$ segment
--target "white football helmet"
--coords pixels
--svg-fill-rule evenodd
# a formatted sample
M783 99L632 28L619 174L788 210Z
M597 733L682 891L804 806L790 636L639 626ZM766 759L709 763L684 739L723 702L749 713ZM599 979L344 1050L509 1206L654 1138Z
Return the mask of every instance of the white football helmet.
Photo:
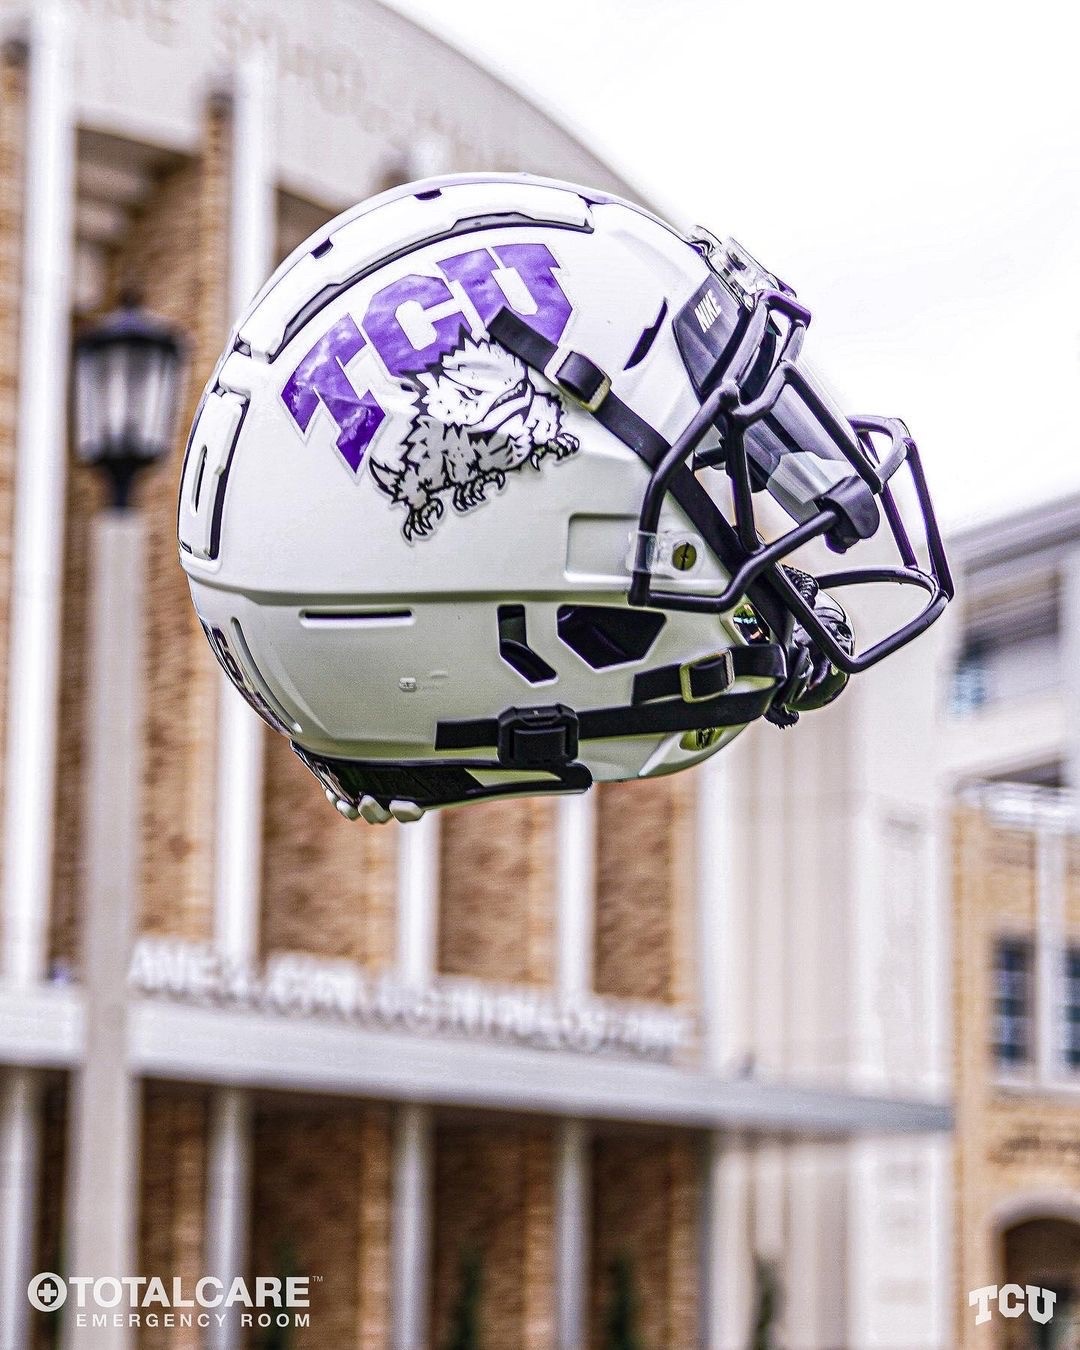
M345 815L381 820L502 794L583 791L593 782L672 773L711 755L761 715L783 725L837 695L847 678L913 638L940 615L953 590L916 449L898 420L844 417L799 360L809 313L743 250L701 231L686 237L639 207L603 193L519 174L444 177L402 187L353 208L323 228L281 266L241 319L208 385L191 431L179 493L179 553L206 636L239 691L294 747ZM885 580L914 585L928 593L920 613L861 653L841 608L819 588ZM814 538L843 553L875 533L883 514L899 553L894 567L850 568L817 579L783 561ZM929 554L928 571L919 563L888 481L904 463L911 470ZM758 507L770 500L783 508L784 530L766 544Z

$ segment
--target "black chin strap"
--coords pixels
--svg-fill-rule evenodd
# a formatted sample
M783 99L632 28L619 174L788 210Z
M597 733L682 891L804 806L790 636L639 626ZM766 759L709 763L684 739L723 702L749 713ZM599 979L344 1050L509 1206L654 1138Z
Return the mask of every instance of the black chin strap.
M580 741L715 730L746 724L768 713L788 674L784 647L777 643L755 642L689 661L640 672L634 679L631 705L578 711L566 706L509 708L495 718L442 721L436 725L435 750L444 752L495 751L495 758L465 758L393 764L323 758L294 744L295 752L333 793L355 805L368 796L387 809L393 802L410 801L427 808L505 795L585 791L592 782L590 771L576 760ZM584 354L558 347L505 307L488 323L489 334L527 366L545 376L654 470L669 449L667 440L613 393L606 373ZM684 466L673 475L669 491L726 568L733 570L740 564L732 533L689 468ZM483 782L473 774L480 771L535 771L536 777L516 777L510 781ZM733 683L743 677L770 681L764 688L732 692ZM767 596L759 608L766 613L774 604Z
M670 448L669 442L611 390L610 377L594 362L582 353L558 346L529 326L521 317L504 306L488 323L488 334L522 361L554 384L566 396L590 413L601 425L636 454L651 471L656 469ZM725 521L688 465L683 465L672 475L667 490L728 572L733 575L744 563L745 555L731 526ZM763 578L751 585L748 592L754 604L774 632L781 633L789 615Z
M634 680L632 706L616 706L577 712L562 705L540 708L509 709L497 718L442 721L437 724L435 750L450 751L497 748L500 765L513 768L539 768L573 761L580 740L667 734L744 725L766 713L786 672L785 655L778 643L732 648L680 665L671 665L640 673ZM744 676L769 679L771 683L763 689L729 693L733 681Z
M532 328L514 312L504 307L487 323L490 336L534 370L542 374L575 402L580 405L619 440L635 452L651 467L655 467L669 448L667 440L611 391L610 380L604 371L584 354L559 347Z
M783 646L770 643L729 648L698 660L643 672L635 677L631 705L577 711L562 705L507 709L499 717L438 722L435 741L437 752L496 748L501 768L540 769L571 764L577 755L579 741L699 731L743 725L766 714L788 673ZM573 400L653 469L670 448L666 439L612 392L608 375L585 354L557 346L505 307L487 324L491 337ZM672 479L671 493L726 565L735 565L724 540L717 548L714 504L685 465ZM731 693L731 686L740 676L767 679L770 684L762 688Z

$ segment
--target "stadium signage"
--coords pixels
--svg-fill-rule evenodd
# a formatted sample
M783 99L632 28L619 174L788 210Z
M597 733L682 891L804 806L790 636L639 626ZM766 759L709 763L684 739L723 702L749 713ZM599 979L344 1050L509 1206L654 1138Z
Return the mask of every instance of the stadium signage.
M661 1005L591 997L563 1000L546 990L442 977L423 987L409 985L393 972L371 972L352 962L291 953L273 954L261 968L231 959L211 945L145 936L135 944L128 984L136 993L190 1004L289 1017L346 1022L370 1028L418 1034L449 1035L556 1051L624 1056L669 1063L692 1044L693 1022L685 1013Z

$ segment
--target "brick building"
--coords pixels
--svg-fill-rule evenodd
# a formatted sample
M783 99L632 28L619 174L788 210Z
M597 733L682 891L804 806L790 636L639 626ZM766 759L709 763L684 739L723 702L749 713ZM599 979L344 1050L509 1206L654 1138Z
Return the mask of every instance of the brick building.
M943 727L943 763L960 805L956 829L954 895L957 1327L961 1347L1000 1346L1007 1350L1080 1345L1080 851L1077 840L1076 644L1080 638L1080 503L1073 497L965 531L954 540L954 557L961 570L963 600L956 627L949 716ZM995 1301L991 1318L977 1326L969 1291L1013 1284L1052 1289L1057 1296L1051 1323L1003 1318Z
M1021 1350L1075 1345L1080 1335L1080 1113L1077 1108L1077 1074L1080 1064L1080 851L1071 801L1038 788L998 788L974 795L959 817L956 860L957 1042L957 1290L962 1291L959 1344ZM976 1326L977 1309L968 1305L968 1291L1012 1284L1050 1289L1057 1295L1051 1323L1004 1319L995 1302L990 1320Z
M783 1293L784 1344L795 1350L944 1349L947 1333L947 1036L939 833L910 728L929 715L928 693L903 662L787 738L765 727L697 775L602 788L581 799L494 803L383 830L345 823L298 763L227 689L198 628L175 557L175 486L181 456L140 485L138 513L146 536L145 632L113 613L115 641L142 643L138 876L133 879L134 944L111 988L88 963L87 860L106 799L87 788L108 730L94 720L92 536L103 500L89 469L68 463L64 388L73 321L108 310L130 285L191 342L184 425L236 311L277 260L338 209L390 183L436 170L515 167L630 191L553 121L461 55L368 0L312 6L298 31L295 5L194 0L4 3L0 122L0 690L4 840L0 953L0 1347L283 1345L237 1323L80 1329L72 1299L58 1315L31 1310L24 1293L29 1275L158 1275L190 1291L205 1274L310 1278L310 1327L292 1331L295 1346L440 1347L474 1295L485 1344L501 1350L602 1347L613 1305L628 1298L644 1346L743 1348L766 1270ZM85 1115L106 1081L119 1135L88 1143ZM95 1237L122 1255L123 1270L100 1267ZM124 1166L95 1166L121 1138Z

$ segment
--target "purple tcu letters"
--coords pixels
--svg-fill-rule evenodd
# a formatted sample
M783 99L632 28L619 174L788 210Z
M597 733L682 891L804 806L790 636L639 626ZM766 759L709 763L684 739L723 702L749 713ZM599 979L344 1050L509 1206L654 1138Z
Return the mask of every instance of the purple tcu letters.
M284 388L282 396L290 413L302 432L306 432L321 401L339 428L337 447L354 472L358 470L366 447L386 415L370 392L359 395L349 380L344 368L367 343L351 315L346 314L325 333L303 359Z
M426 368L458 345L461 331L471 326L447 281L435 276L408 275L376 292L359 327L350 313L343 316L310 349L284 386L281 397L301 432L306 433L321 403L338 426L337 448L354 473L359 470L365 451L386 415L371 391L357 391L344 368L370 342L391 376L398 378ZM495 278L496 267L514 272L536 309L526 315L535 328L552 342L560 338L572 309L555 276L556 260L544 243L524 243L466 252L436 264L447 279L459 283L484 326L502 306L516 307ZM408 330L431 333L431 341L418 346Z

